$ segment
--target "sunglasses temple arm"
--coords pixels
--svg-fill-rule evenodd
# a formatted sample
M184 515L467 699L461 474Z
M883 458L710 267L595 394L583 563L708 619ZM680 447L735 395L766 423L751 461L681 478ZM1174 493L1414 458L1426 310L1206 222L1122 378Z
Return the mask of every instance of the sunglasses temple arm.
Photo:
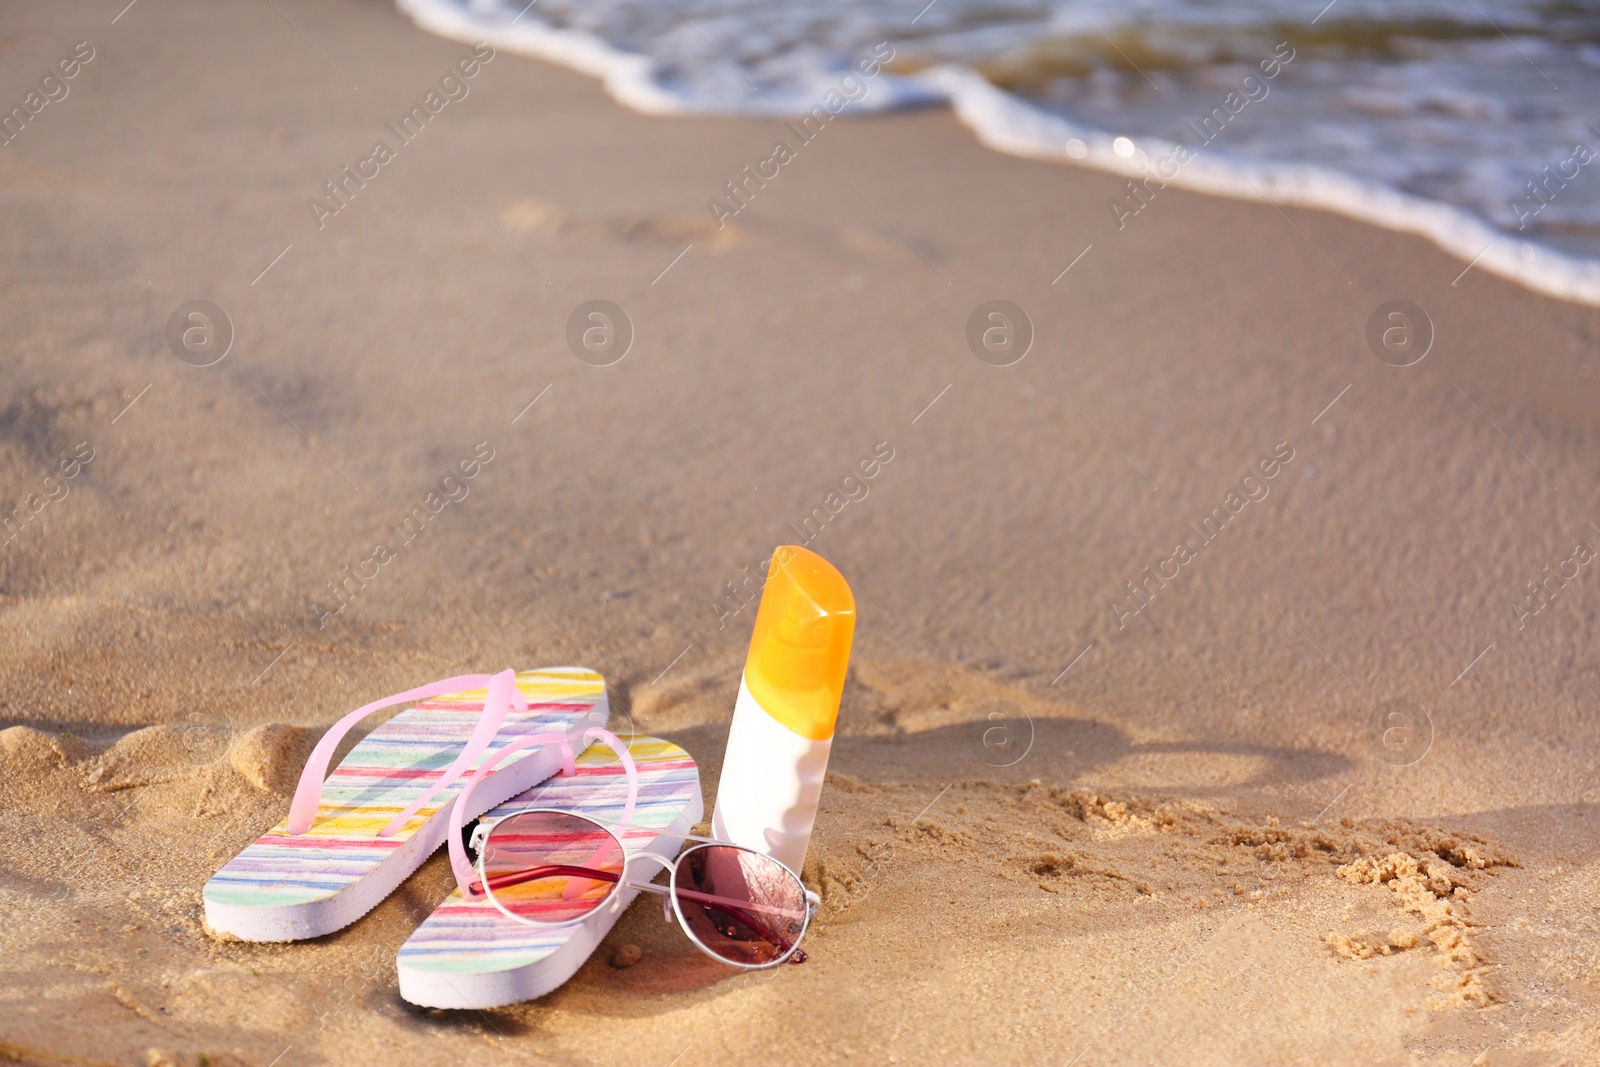
M550 877L580 878L598 882L619 883L616 873L589 868L558 864L552 864L488 878L490 889L498 890ZM476 880L470 888L478 892L481 882Z
M740 907L709 900L704 902L704 906L713 908L744 926L759 937L776 946L786 953L793 949L793 944L775 933L771 931Z
M679 894L699 904L716 910L730 917L763 939L787 952L792 948L792 943L771 931L744 911L749 903L680 889ZM618 886L654 893L666 897L669 908L673 889L653 883L623 879ZM767 909L782 914L787 914L779 909Z
M467 855L462 839L463 813L468 809L472 791L484 777L488 776L507 756L519 751L548 744L560 745L563 764L562 774L569 777L577 773L571 743L565 735L551 733L522 737L503 748L474 771L451 806L447 838L451 867L462 895L468 899L477 899L483 896L481 890L475 891L472 887L476 879L472 864Z

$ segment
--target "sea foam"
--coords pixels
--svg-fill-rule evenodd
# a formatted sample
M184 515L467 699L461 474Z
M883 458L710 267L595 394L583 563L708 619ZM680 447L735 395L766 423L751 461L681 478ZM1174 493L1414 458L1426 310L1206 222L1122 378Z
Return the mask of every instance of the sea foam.
M430 33L548 60L599 79L614 100L651 115L727 114L790 117L810 112L877 35L896 44L900 73L883 72L846 112L873 112L946 101L985 146L1016 156L1087 166L1140 180L1178 145L1150 130L1172 122L1155 107L1123 106L1130 93L1106 89L1119 78L1145 91L1125 66L1134 63L1103 30L1142 26L1148 49L1167 48L1165 64L1184 53L1172 36L1210 37L1190 49L1188 76L1201 82L1240 68L1235 43L1218 44L1218 25L1237 26L1238 41L1261 40L1265 20L1282 27L1286 13L1183 0L1154 0L1133 10L1081 0L1058 9L1046 0L1032 25L972 25L976 8L948 0L927 33L909 33L904 13L875 1L805 12L746 0L701 0L692 10L639 7L629 0L557 8L552 0L537 9L518 0L395 0L399 8ZM1441 60L1439 49L1457 48L1451 31L1434 43L1405 36L1417 12L1349 0L1347 14L1383 27L1387 48L1413 58L1361 72L1371 84L1322 87L1341 78L1325 58L1309 85L1334 103L1308 120L1263 106L1269 127L1203 148L1160 184L1218 196L1334 212L1391 230L1423 236L1470 266L1551 296L1600 307L1600 259L1490 222L1539 178L1538 160L1527 158L1530 125L1555 163L1584 130L1565 112L1542 113L1517 95L1518 79L1500 70L1500 96L1479 89L1458 68L1493 56L1490 42L1468 42ZM1549 232L1580 234L1581 251L1589 251L1600 184L1598 173L1557 202L1575 223ZM1600 49L1558 44L1568 90L1585 89L1588 67L1600 72ZM1155 90L1174 85L1172 69L1135 70L1150 86L1144 97L1168 107L1195 91L1181 84L1164 96ZM1538 14L1518 0L1499 0L1495 15L1515 33L1538 34ZM1102 38L1124 59L1069 77ZM1526 37L1514 54L1542 75L1556 61ZM992 80L1045 85L1052 77L1072 92L1022 94L997 87ZM1343 137L1352 147L1346 168L1328 164L1330 155ZM1431 182L1442 187L1437 197L1400 189ZM1297 127L1313 130L1323 143L1293 141ZM1435 173L1452 165L1462 172L1440 182ZM1454 11L1446 6L1423 13L1439 20ZM1453 63L1456 83L1437 83Z

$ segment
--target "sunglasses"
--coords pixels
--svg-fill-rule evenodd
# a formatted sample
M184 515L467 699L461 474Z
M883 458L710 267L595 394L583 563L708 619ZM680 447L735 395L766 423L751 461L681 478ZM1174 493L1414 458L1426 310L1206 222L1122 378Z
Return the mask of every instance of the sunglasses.
M629 889L663 895L663 917L676 920L692 942L710 957L734 967L756 969L806 960L799 945L818 904L793 872L776 860L735 844L681 834L685 839L700 842L672 859L646 853L628 856L616 831L592 818L565 811L533 809L476 826L469 846L476 850L475 878L467 887L469 899L488 900L506 917L533 926L558 926L579 922L601 909L617 910ZM636 861L652 861L666 868L670 877L665 886L629 874Z
M673 859L645 852L628 855L622 843L637 796L637 772L626 745L607 731L592 727L582 736L604 740L618 755L627 775L628 796L620 823L608 825L592 817L555 809L531 809L493 820L479 819L464 847L460 814L474 785L510 752L540 744L561 745L566 776L576 773L570 745L562 735L538 735L519 739L473 773L453 810L450 843L452 864L462 895L471 901L487 900L508 918L527 925L556 927L578 923L603 910L618 911L637 890L664 896L663 917L676 923L702 952L724 964L745 969L761 969L807 959L799 946L820 901L787 866L769 856L729 842L687 834L666 834L696 843ZM630 872L640 861L659 864L670 874L666 886ZM469 847L477 854L469 863L464 850Z

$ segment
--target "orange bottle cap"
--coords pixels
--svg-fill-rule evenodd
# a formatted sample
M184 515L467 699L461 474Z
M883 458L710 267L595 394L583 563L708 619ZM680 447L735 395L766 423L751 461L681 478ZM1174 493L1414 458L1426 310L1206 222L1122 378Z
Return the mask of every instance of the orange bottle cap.
M847 670L855 620L855 605L852 590L838 570L820 556L802 547L786 545L775 550L756 617L744 678L751 695L773 718L801 736L813 740L825 740L833 735Z

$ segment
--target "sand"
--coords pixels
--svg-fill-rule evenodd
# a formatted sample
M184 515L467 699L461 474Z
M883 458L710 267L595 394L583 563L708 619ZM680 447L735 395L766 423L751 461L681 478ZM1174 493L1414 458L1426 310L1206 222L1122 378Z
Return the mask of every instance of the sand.
M16 7L5 18L0 99L9 108L81 40L96 56L0 155L0 301L5 331L0 463L12 523L0 561L0 1056L36 1065L889 1062L1139 1064L1579 1063L1600 1054L1595 631L1600 571L1574 560L1599 544L1600 312L1533 296L1419 242L1332 216L1164 191L1120 231L1108 206L1119 179L991 153L941 109L831 124L719 231L705 202L783 134L776 121L646 118L621 109L583 76L502 53L322 225L308 206L471 49L422 34L379 0L241 5L145 1ZM618 723L672 738L698 757L710 805L752 614L728 590L820 506L828 520L811 541L860 591L856 655L806 876L825 898L805 966L738 976L706 960L647 907L634 908L568 986L538 1002L486 1012L421 1012L397 997L393 952L449 886L438 856L368 918L316 943L261 947L211 939L201 926L200 886L225 859L283 815L300 762L319 730L362 701L459 671L581 663L606 674ZM336 613L328 584L359 568L481 442L494 458ZM1364 339L1373 311L1394 298L1422 305L1435 332L1427 357L1403 369L1378 361ZM636 336L620 363L590 366L567 349L567 316L593 298L626 308ZM994 298L1023 306L1036 336L1020 363L992 367L967 348L968 316ZM202 298L225 308L236 336L221 363L192 367L168 349L168 316ZM893 452L861 498L829 508L849 469L879 446ZM1373 716L1394 700L1422 710L1410 735Z

